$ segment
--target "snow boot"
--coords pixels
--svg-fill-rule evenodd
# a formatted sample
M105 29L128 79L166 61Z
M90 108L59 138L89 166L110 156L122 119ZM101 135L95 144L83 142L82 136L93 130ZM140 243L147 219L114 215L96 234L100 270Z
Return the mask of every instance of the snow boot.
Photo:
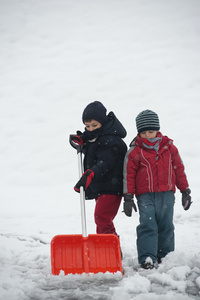
M151 258L150 257L146 258L147 259L143 262L142 262L140 266L144 269L153 269L155 267L153 262Z

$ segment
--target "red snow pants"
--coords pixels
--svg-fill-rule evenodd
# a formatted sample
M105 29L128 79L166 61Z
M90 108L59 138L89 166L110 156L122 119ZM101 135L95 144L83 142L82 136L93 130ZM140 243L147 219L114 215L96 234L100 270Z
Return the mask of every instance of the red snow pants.
M122 197L117 195L113 195L103 194L105 195L101 195L95 199L96 203L94 215L96 226L96 233L99 234L117 234L114 226L113 221L118 211L121 201Z

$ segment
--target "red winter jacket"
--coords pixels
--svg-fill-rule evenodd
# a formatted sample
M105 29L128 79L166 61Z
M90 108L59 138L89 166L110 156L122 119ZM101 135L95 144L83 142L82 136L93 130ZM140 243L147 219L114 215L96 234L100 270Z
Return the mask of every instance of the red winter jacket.
M179 155L178 150L173 144L173 141L166 136L162 136L160 132L159 135L161 138L158 153L153 149L149 149L144 146L142 142L146 140L140 138L138 135L136 140L132 143L130 148L125 157L124 166L124 194L129 193L136 196L144 193L153 192L163 192L171 190L175 193L175 185L181 191L185 191L188 186L188 182L186 176L184 172L184 166Z

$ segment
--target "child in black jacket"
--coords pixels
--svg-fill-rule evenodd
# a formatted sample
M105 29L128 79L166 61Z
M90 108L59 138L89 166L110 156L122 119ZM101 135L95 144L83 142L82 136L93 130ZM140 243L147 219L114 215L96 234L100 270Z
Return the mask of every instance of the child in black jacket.
M123 161L127 149L126 145L122 139L126 136L126 130L112 111L106 116L106 109L102 103L97 101L91 103L84 109L82 117L83 122L85 125L85 130L83 133L77 132L79 134L71 136L75 143L83 145L84 161L84 173L80 179L74 187L75 191L80 192L80 186L84 187L86 199L95 199L96 203L94 217L95 215L96 231L99 234L117 234L114 226L113 221L118 211L121 201L123 193Z

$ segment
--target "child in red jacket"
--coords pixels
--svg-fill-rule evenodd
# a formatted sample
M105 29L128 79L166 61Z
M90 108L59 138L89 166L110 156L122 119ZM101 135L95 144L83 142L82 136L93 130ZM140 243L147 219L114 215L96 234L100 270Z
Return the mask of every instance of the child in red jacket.
M159 130L160 128L158 115L154 112L150 110L144 110L136 118L136 125L138 134L131 144L130 148L125 157L124 166L124 212L129 218L132 214L132 208L137 211L133 198L136 195L140 216L140 223L137 227L137 240L138 260L142 268L148 269L152 269L157 260L159 264L163 258L170 252L174 250L174 235L173 214L175 186L182 192L182 204L184 209L188 210L191 204L191 199L189 185L184 170L184 166L179 155L178 150L173 144L173 141L166 136L163 136Z

